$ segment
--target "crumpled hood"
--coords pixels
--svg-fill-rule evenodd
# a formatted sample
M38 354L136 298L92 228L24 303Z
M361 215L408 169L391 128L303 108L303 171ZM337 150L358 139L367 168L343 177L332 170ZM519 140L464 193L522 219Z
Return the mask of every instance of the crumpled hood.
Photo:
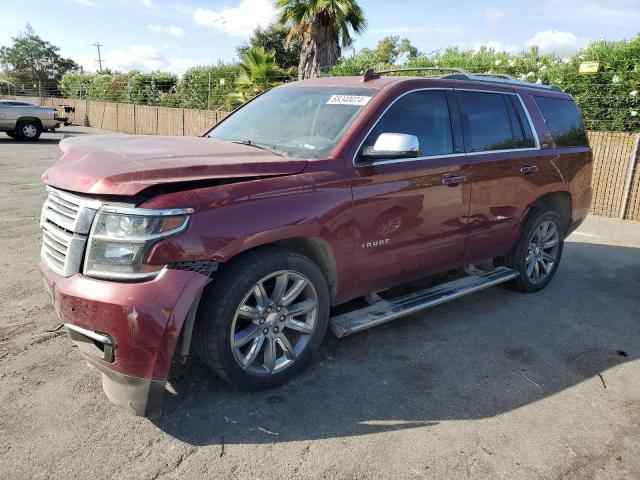
M66 190L84 193L119 195L134 195L151 186L179 182L215 179L282 175L299 173L307 166L307 160L286 158L254 147L207 138L124 135L82 135L63 139L60 143L60 159L43 174L44 184Z

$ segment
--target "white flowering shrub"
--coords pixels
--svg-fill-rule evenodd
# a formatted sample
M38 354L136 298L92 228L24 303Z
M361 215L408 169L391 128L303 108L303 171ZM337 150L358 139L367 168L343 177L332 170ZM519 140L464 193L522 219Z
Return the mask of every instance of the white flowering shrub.
M368 68L375 67L376 69L406 67L460 67L475 73L509 74L520 80L535 83L553 84L574 96L582 112L586 127L591 130L640 132L640 44L640 34L630 40L610 42L599 40L570 56L562 58L552 54L541 54L537 48L514 55L485 48L467 51L453 46L431 56L419 55L401 65L376 65L369 56L357 54L341 60L331 73L339 75L358 75ZM585 61L599 61L599 70L596 74L578 74L580 64ZM418 74L410 71L409 76Z

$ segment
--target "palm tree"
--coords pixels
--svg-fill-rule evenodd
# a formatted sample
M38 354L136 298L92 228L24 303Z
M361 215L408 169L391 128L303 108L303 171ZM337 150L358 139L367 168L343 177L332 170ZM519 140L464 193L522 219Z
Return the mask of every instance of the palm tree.
M359 34L364 31L366 24L363 12L356 0L276 0L276 7L280 9L278 23L287 26L289 30L288 41L298 39L302 45L298 71L298 75L300 79L316 77L322 72L326 72L336 64L341 54L341 47L348 47L352 42L352 32Z
M227 103L232 107L238 106L264 91L282 83L283 77L285 73L278 68L275 62L275 51L266 51L261 48L250 48L242 54L242 59L238 66L241 72L235 82L235 92L229 95Z

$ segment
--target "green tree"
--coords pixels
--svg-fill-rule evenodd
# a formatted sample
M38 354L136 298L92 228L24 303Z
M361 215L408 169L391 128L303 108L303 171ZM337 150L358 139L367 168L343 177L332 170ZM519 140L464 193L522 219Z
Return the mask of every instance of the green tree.
M179 83L176 89L177 95L180 100L181 105L186 108L205 109L218 109L227 105L227 97L234 92L234 79L239 75L239 69L237 65L219 62L217 65L202 67L195 67L186 71Z
M387 36L380 40L376 48L372 50L364 47L360 52L361 55L366 55L370 56L372 61L378 64L394 64L400 59L409 60L418 56L419 52L417 48L411 44L410 40L406 38L401 38L398 36Z
M91 100L104 101L110 101L114 100L114 93L117 97L117 89L115 85L113 85L114 81L114 75L110 74L93 74L91 80L86 90L86 97ZM122 93L124 96L124 89L122 89Z
M82 98L86 96L86 93L92 79L92 75L70 71L63 74L59 83L59 89L64 97L73 98Z
M277 22L289 29L288 41L299 40L301 44L301 53L298 68L298 75L300 79L310 78L319 76L323 72L328 72L338 61L341 55L341 48L350 46L352 42L352 33L360 34L366 27L366 22L363 11L356 0L276 0L276 7L281 11Z
M278 67L283 70L297 69L299 62L301 50L300 42L296 39L287 42L288 29L278 24L271 24L264 28L258 27L253 33L249 40L240 45L237 49L238 54L241 58L250 48L261 48L267 51L275 51L275 61Z
M163 103L163 97L171 94L175 89L178 82L177 76L172 73L156 71L157 72L143 73L136 72L131 74L131 76L128 87L130 101L134 103L152 105L158 105Z
M228 106L235 107L244 103L262 92L282 83L283 78L282 76L283 72L279 70L275 62L275 52L257 48L252 48L245 52L239 65L241 73L236 80L235 85L235 92L228 96Z
M40 83L44 93L51 94L57 92L57 83L65 72L78 69L78 65L73 60L59 56L59 48L37 36L29 24L27 24L25 30L12 39L13 45L0 48L0 65L15 85L28 85L33 89L32 85Z

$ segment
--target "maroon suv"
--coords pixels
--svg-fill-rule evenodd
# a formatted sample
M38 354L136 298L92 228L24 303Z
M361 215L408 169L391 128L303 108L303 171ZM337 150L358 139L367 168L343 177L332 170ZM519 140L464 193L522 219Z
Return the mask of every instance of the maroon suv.
M332 77L291 83L271 90L243 106L201 138L108 135L65 138L60 144L60 159L43 175L49 194L42 211L43 242L40 268L57 312L85 358L102 372L105 392L112 401L142 415L158 415L172 360L195 352L217 375L236 385L255 389L280 384L307 366L329 327L340 337L501 282L527 293L546 287L558 267L565 237L586 217L591 198L592 155L574 99L553 87L526 84L507 78L488 78L461 71L436 77L383 76L371 71L363 77ZM466 267L467 276L395 299L375 294L398 285ZM331 307L364 296L371 305L331 317ZM471 265L492 258L494 266L481 271Z

